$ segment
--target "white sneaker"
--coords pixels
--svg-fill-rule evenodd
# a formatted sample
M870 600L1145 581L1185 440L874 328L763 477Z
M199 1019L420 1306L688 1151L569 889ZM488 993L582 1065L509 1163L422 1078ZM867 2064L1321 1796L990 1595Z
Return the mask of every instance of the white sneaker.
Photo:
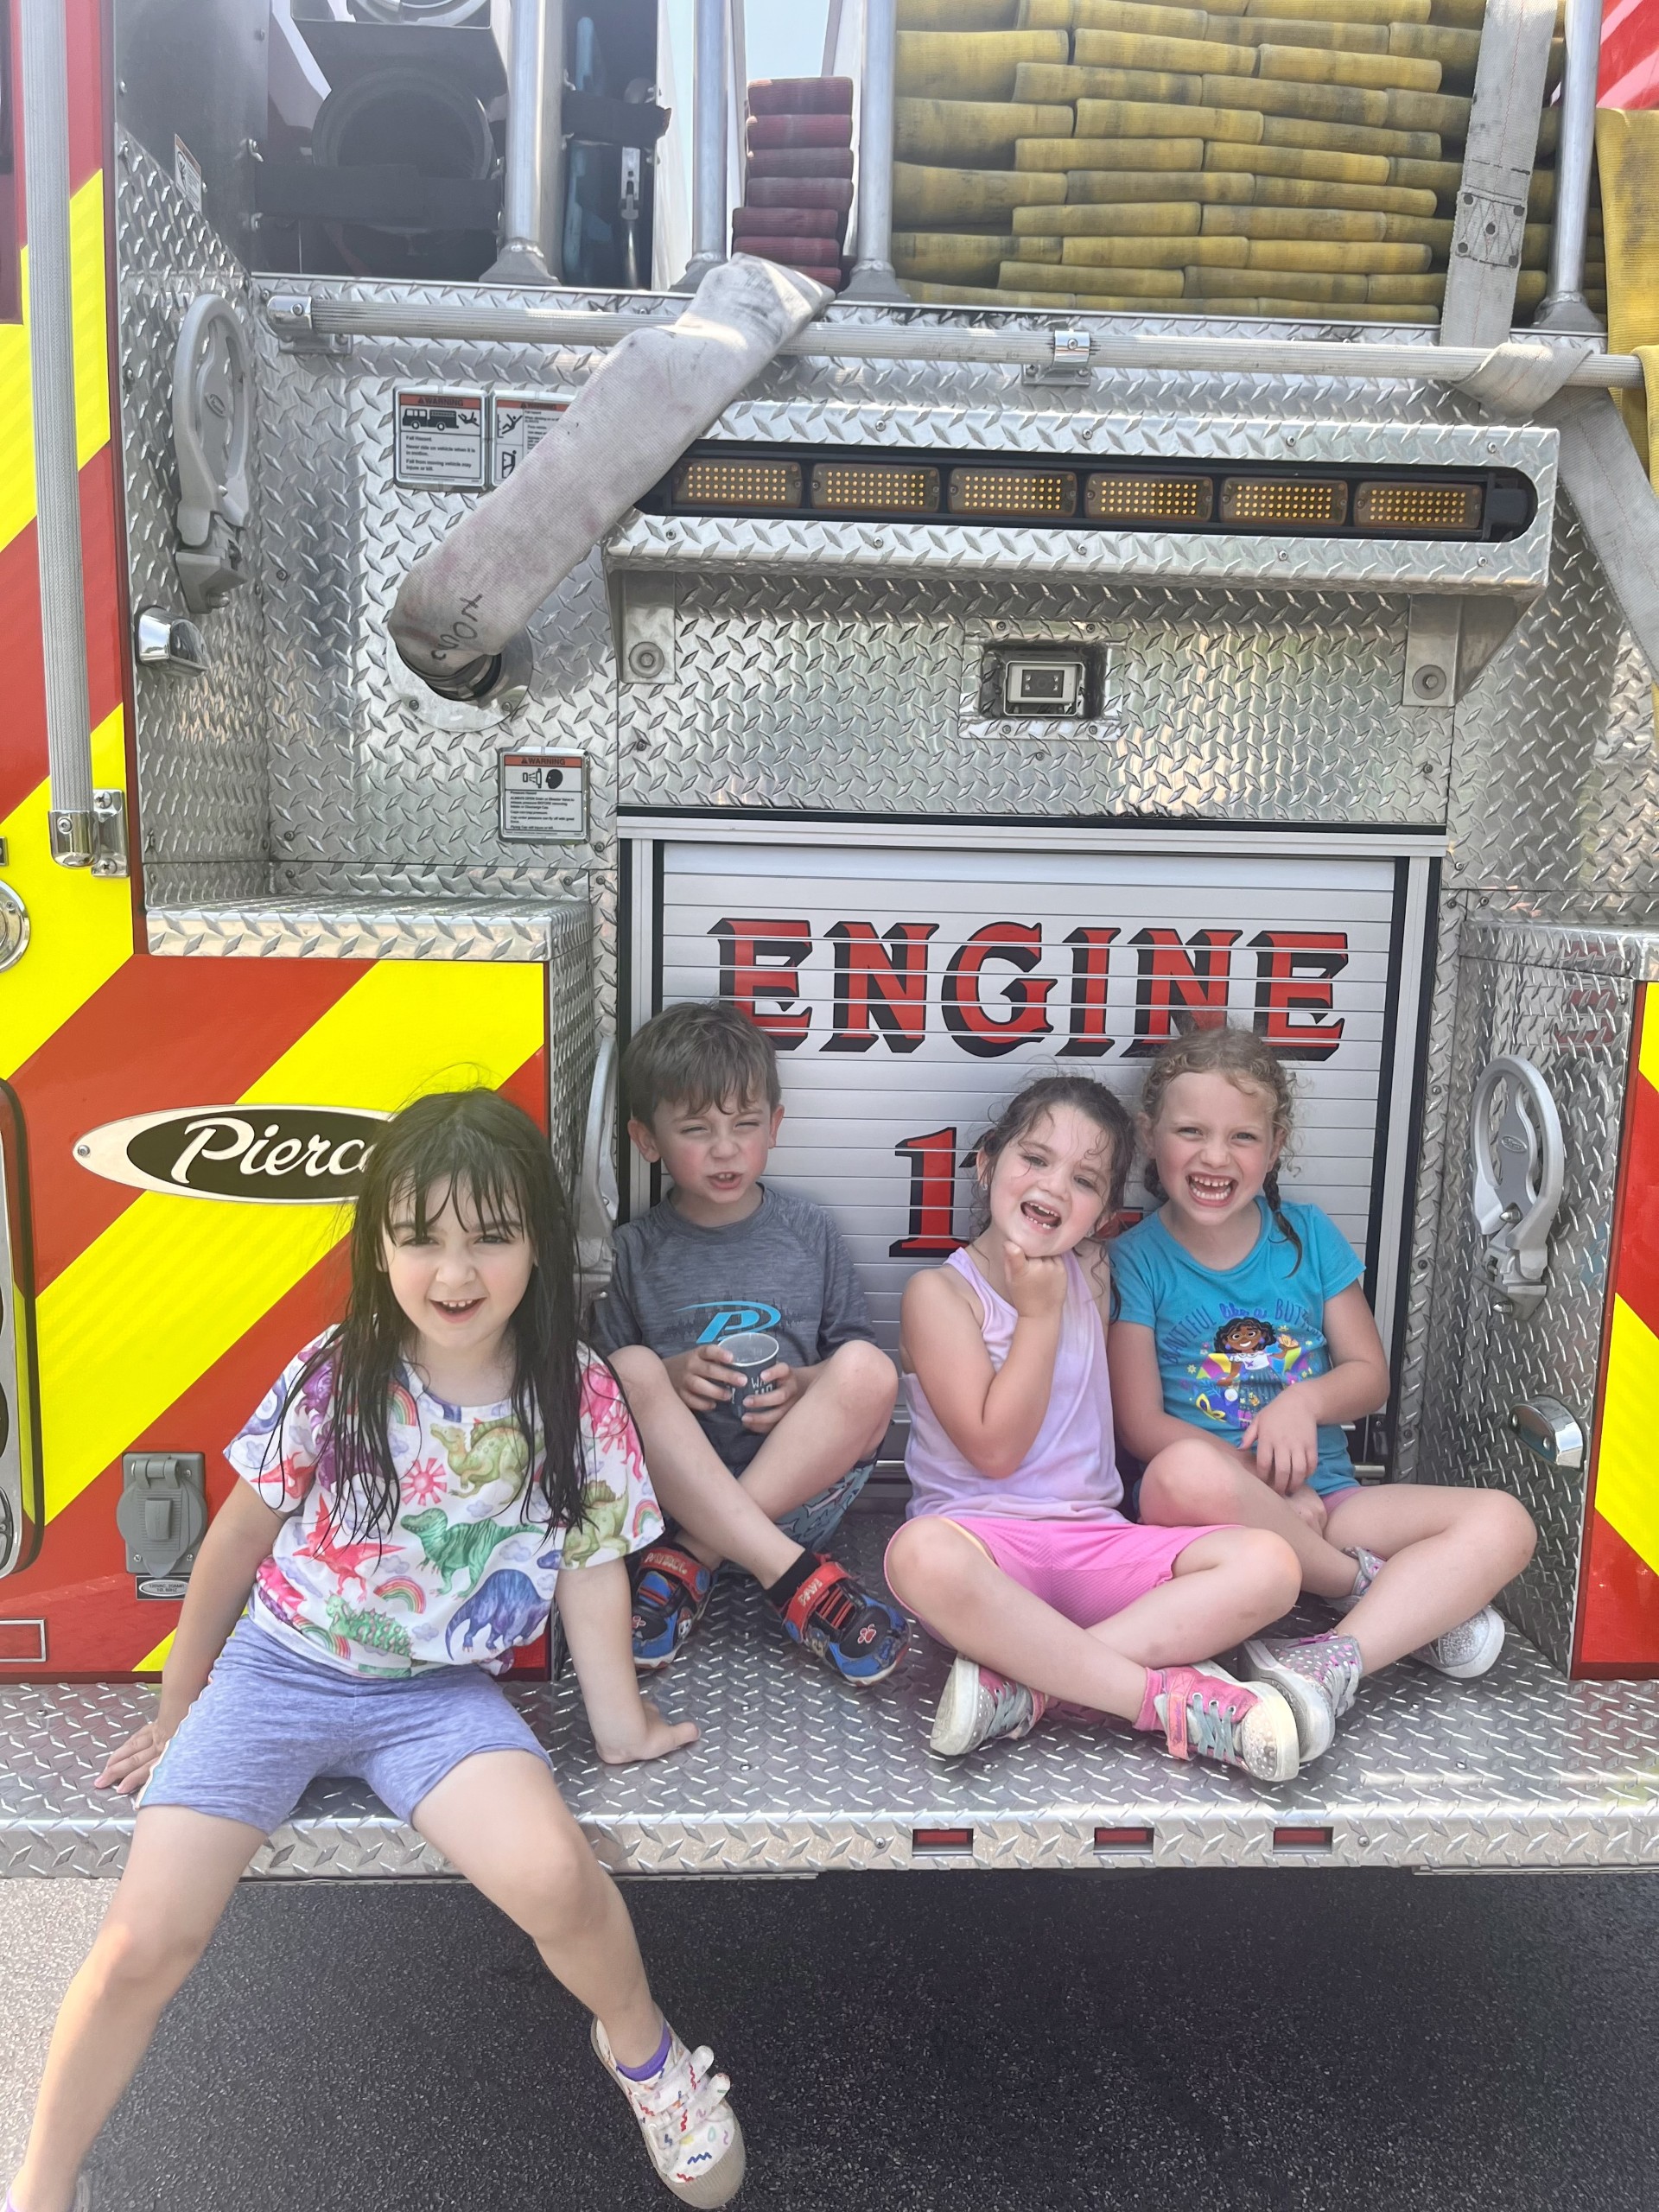
M1251 1675L1268 1682L1281 1694L1294 1714L1301 1762L1305 1764L1321 1756L1333 1742L1338 1719L1351 1708L1363 1670L1357 1646L1351 1637L1334 1634L1292 1641L1250 1638L1242 1649Z
M1412 1658L1454 1680L1474 1680L1488 1673L1503 1649L1506 1630L1502 1618L1490 1605L1411 1654Z
M746 2171L746 2150L740 2125L727 2100L730 2084L727 2076L712 2070L712 2051L704 2046L690 2052L670 2027L670 2052L660 2071L643 2082L633 2081L619 2069L601 2024L594 2019L590 2035L594 2052L628 2100L659 2177L683 2202L697 2209L723 2206L741 2189Z
M998 1738L1016 1739L1028 1734L1045 1713L1050 1700L1023 1685L1007 1679L962 1656L957 1656L940 1697L928 1748L941 1757L960 1757Z

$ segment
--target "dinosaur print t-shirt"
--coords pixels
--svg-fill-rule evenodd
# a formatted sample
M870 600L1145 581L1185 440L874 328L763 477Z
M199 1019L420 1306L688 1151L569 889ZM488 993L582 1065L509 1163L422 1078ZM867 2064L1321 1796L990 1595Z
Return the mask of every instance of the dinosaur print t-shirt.
M391 1393L389 1436L400 1494L390 1531L365 1539L338 1502L327 1419L333 1380L327 1363L301 1387L299 1378L315 1344L294 1359L226 1453L232 1468L286 1519L256 1579L251 1611L257 1624L308 1656L348 1673L397 1677L435 1667L472 1663L501 1673L514 1647L534 1640L546 1626L557 1573L621 1558L652 1541L664 1529L636 1431L614 1377L600 1360L584 1359L581 1426L588 1510L581 1528L550 1525L511 1404L454 1408L421 1388L407 1368Z

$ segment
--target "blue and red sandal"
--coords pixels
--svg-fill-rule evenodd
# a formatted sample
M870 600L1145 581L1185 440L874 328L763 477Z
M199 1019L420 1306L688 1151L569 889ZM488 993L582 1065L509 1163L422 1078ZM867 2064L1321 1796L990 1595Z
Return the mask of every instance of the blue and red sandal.
M906 1615L884 1599L873 1596L839 1564L807 1551L765 1593L779 1613L785 1633L849 1682L862 1688L882 1681L897 1668L907 1649L909 1627Z
M689 1553L669 1542L658 1542L636 1556L632 1619L633 1661L637 1673L652 1673L666 1668L708 1607L714 1585L714 1573Z

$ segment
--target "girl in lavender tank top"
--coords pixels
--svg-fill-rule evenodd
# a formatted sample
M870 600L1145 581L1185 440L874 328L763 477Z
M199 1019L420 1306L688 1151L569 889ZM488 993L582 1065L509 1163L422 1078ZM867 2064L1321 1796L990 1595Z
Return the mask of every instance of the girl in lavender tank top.
M911 1408L911 1515L887 1549L887 1576L893 1592L958 1654L942 1695L930 1748L948 1756L1031 1732L1050 1705L1063 1700L1161 1734L1175 1757L1207 1757L1269 1782L1292 1778L1299 1765L1294 1715L1277 1690L1239 1683L1206 1662L1286 1611L1300 1587L1296 1556L1281 1537L1253 1528L1139 1527L1122 1516L1103 1327L1109 1306L1109 1262L1096 1236L1121 1206L1133 1144L1128 1116L1109 1090L1089 1078L1054 1076L1027 1086L979 1141L976 1168L989 1218L978 1236L942 1266L912 1277L901 1308L901 1359ZM1213 1449L1198 1436L1167 1446L1174 1453Z

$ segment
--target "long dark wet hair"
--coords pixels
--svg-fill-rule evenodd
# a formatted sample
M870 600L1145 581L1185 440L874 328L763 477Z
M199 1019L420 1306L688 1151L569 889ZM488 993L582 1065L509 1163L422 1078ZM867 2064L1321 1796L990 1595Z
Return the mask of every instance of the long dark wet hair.
M383 1260L394 1210L408 1208L418 1236L448 1207L488 1228L523 1231L534 1255L529 1283L508 1326L514 1353L511 1403L532 1466L541 1459L531 1484L544 1502L550 1524L582 1525L585 1472L580 1427L582 1373L575 1292L575 1250L568 1207L543 1134L525 1113L497 1093L482 1088L429 1095L404 1109L387 1124L370 1155L349 1237L350 1288L343 1319L310 1357L291 1387L283 1410L325 1369L330 1387L318 1469L330 1473L334 1526L357 1538L390 1535L401 1496L389 1437L391 1408L402 1382L411 1326L394 1296Z

